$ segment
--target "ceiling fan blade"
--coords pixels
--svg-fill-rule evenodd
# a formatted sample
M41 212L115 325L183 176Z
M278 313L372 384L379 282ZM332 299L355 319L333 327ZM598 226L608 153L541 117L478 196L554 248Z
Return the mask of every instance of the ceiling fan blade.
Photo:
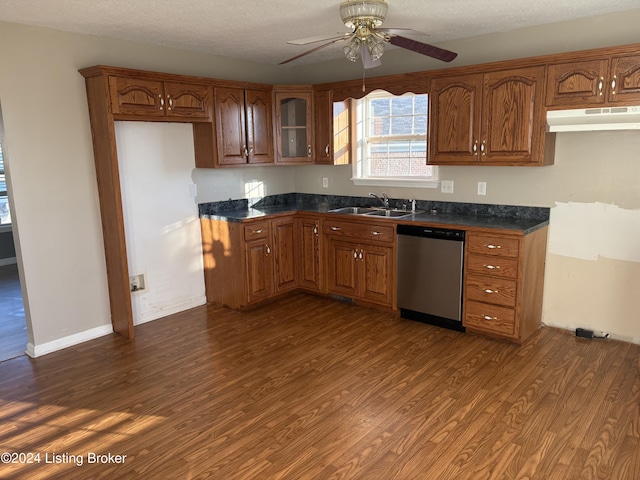
M379 57L377 60L372 59L371 55L368 49L365 45L362 44L360 54L361 52L361 59L363 63L364 68L367 69L374 68L381 65L381 61Z
M334 43L345 40L347 37L340 37L338 38L318 46L310 50L304 52L291 58L279 63L278 65L282 65L290 62L307 55L313 53Z
M341 39L341 38L351 36L352 32L346 33L333 35L327 36L329 35L323 35L303 38L301 39L286 41L287 44L298 45L304 45L317 42Z
M447 50L400 36L392 36L388 39L390 44L413 51L445 62L450 62L456 58L458 54Z
M429 36L429 34L427 33L408 28L376 28L375 30L379 32L388 34L397 35L412 35Z

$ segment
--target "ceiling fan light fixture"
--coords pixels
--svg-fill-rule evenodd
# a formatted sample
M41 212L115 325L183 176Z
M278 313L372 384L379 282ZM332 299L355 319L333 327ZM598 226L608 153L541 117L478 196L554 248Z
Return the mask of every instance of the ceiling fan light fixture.
M340 15L345 26L349 28L355 28L360 22L365 21L375 27L381 25L386 17L388 6L385 0L345 0L340 6Z
M360 55L361 47L362 43L360 39L355 35L350 42L342 49L347 59L353 62L357 61Z
M381 58L384 53L384 41L381 40L372 35L373 36L369 36L366 42L367 49L368 49L372 60L377 60Z

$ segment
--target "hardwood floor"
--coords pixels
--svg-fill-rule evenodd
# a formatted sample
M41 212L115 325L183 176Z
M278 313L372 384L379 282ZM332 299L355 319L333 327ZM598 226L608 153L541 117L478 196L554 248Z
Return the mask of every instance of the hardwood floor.
M36 359L21 357L0 363L0 452L40 453L40 464L0 464L0 478L244 479L626 479L640 479L640 346L607 340L585 340L563 331L543 327L520 347L401 319L393 315L303 294L298 294L250 312L240 313L214 307L202 307L136 327L135 344L114 334ZM124 463L90 464L89 453L125 455ZM68 463L44 463L57 459Z
M0 266L0 361L24 355L28 340L23 302L21 288L18 274L17 265L13 264L12 265Z

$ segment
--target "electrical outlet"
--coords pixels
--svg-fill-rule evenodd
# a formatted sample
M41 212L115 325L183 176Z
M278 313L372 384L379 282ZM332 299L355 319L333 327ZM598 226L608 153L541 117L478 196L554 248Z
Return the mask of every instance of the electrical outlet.
M480 195L486 195L486 186L487 186L486 182L478 182L477 187L477 194Z
M450 180L442 180L441 183L441 192L444 193L454 193L454 181Z
M324 188L328 188L329 184L329 179L327 177L323 177L322 180L322 187Z
M139 292L145 290L145 278L144 274L140 274L138 275L129 277L130 289L131 292Z

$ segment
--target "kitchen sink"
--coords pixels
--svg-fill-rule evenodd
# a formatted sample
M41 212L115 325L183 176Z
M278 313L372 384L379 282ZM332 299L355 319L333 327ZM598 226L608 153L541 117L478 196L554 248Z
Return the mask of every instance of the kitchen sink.
M385 209L379 209L366 215L383 217L398 218L402 218L406 216L409 216L416 213L420 213L423 211L413 211L415 212L403 210Z
M377 209L370 207L343 207L328 211L331 213L347 214L358 215L362 215L371 213L377 211Z
M407 210L389 209L370 207L343 207L328 211L331 213L345 214L352 215L362 215L393 218L402 218L416 213L420 213L423 211L416 211L412 212Z

